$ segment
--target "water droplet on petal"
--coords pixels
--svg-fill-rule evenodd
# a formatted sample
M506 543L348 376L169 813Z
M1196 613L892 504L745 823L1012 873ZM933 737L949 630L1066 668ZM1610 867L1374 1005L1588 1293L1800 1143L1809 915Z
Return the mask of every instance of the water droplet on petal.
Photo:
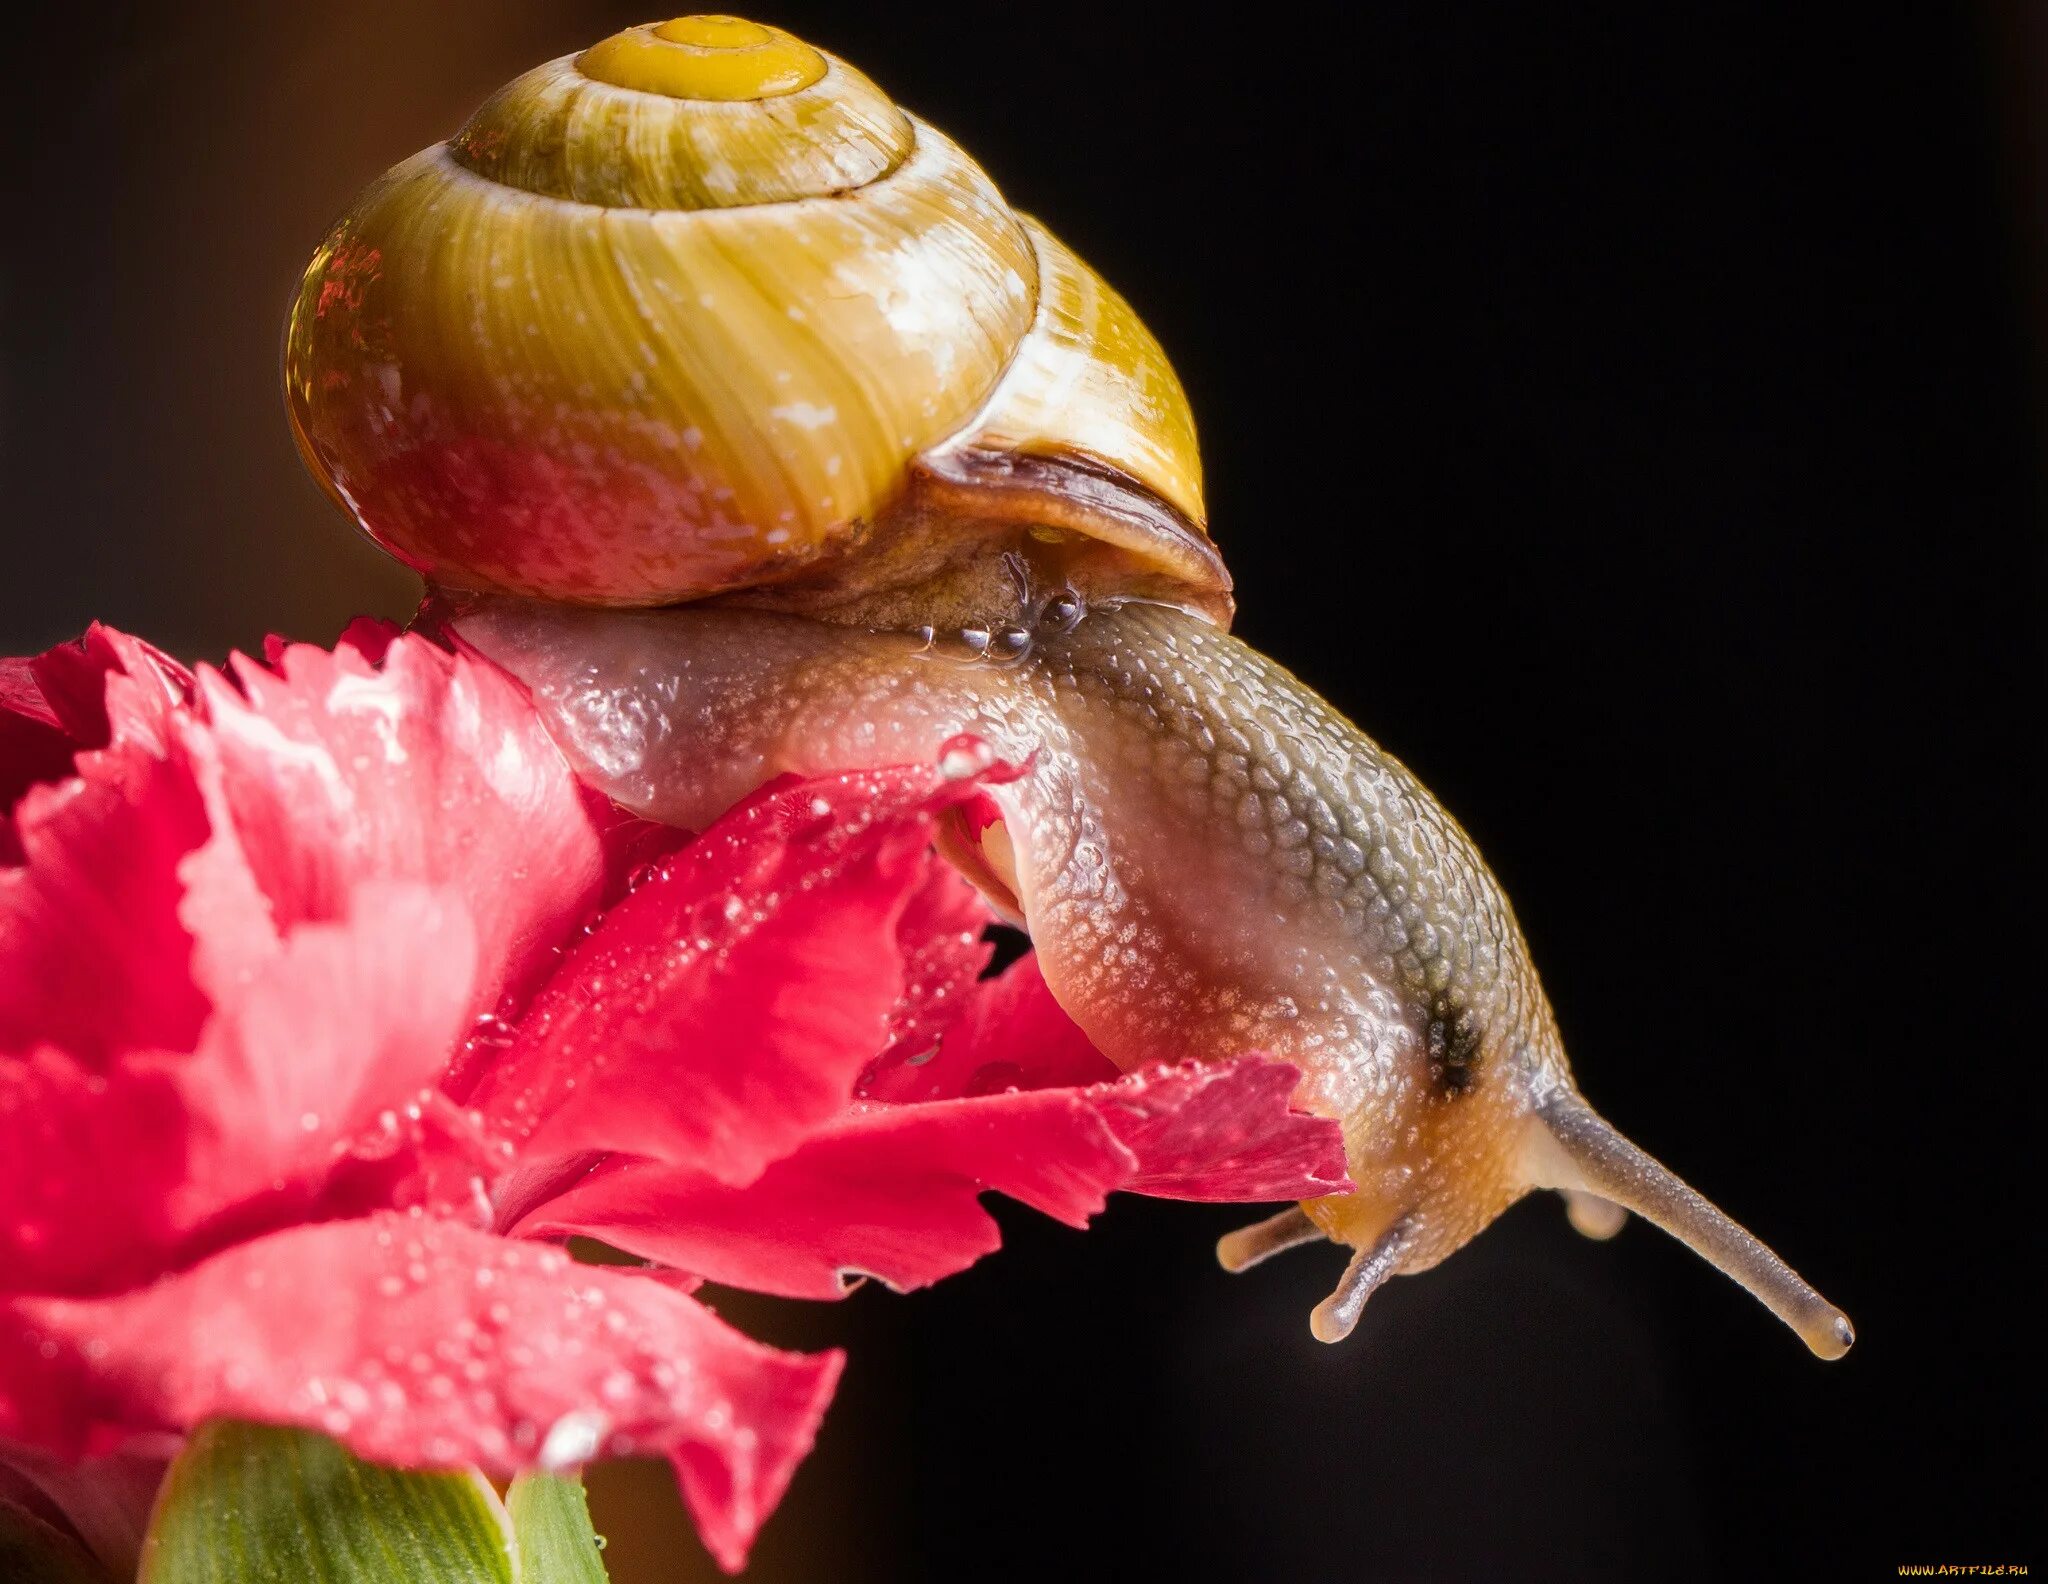
M550 1472L560 1472L580 1466L596 1456L610 1423L608 1415L593 1409L580 1409L564 1414L553 1423L544 1436L537 1458L540 1468Z

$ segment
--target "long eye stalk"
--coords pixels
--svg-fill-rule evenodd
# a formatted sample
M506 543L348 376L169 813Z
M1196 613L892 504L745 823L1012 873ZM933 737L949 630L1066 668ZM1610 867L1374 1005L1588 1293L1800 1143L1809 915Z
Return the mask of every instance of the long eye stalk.
M1816 1356L1831 1360L1843 1357L1856 1339L1847 1315L1826 1300L1766 1245L1614 1128L1573 1093L1547 1101L1534 1115L1538 1130L1530 1160L1535 1186L1592 1194L1639 1215L1671 1234L1740 1284L1796 1332Z

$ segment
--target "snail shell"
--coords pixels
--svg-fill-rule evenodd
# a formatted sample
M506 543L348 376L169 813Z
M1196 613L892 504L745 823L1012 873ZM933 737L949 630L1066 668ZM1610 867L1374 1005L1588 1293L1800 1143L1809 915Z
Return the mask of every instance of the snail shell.
M826 604L933 577L1006 536L1064 547L1080 584L1163 598L1227 621L1229 579L1205 532L1197 444L1186 397L1160 347L1122 298L1038 224L1011 211L980 166L848 65L777 30L727 17L641 26L524 74L491 99L453 139L404 161L366 191L312 258L290 319L284 370L293 429L313 473L374 540L439 584L598 604L666 604L739 589L786 587L794 604Z

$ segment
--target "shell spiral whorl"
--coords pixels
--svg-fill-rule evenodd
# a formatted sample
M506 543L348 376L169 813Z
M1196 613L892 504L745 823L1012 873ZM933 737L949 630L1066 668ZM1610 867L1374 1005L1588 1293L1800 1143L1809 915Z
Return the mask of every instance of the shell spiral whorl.
M773 30L716 18L760 36L756 46L696 48L663 40L660 29L636 28L526 72L487 101L448 145L453 158L481 176L528 193L605 207L689 210L781 203L854 191L897 170L917 141L909 120L865 75ZM691 18L663 25L668 30L715 19Z
M808 577L857 588L954 552L871 553L871 544L994 522L1084 544L1139 592L1169 592L1213 614L1226 613L1228 580L1204 533L1198 460L1184 395L1157 343L1117 295L1040 227L1011 211L975 162L846 64L777 30L732 18L694 17L633 29L523 75L490 99L452 140L401 163L364 193L309 265L288 329L285 377L296 435L313 472L373 539L438 582L593 604L659 604Z

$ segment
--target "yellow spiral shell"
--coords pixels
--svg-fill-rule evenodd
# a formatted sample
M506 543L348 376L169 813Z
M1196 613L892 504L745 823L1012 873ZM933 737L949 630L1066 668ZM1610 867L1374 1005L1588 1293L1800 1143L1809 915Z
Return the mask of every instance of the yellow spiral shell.
M367 190L314 255L288 325L285 378L294 428L311 469L373 539L439 583L590 603L659 604L804 578L858 587L934 557L904 554L900 540L1004 525L1093 542L1139 592L1168 591L1213 614L1226 613L1228 580L1204 531L1198 455L1185 395L1158 345L1123 300L1040 227L1008 209L990 179L946 137L900 110L860 72L778 30L734 18L696 16L630 30L521 76L486 103L454 139L401 163Z

